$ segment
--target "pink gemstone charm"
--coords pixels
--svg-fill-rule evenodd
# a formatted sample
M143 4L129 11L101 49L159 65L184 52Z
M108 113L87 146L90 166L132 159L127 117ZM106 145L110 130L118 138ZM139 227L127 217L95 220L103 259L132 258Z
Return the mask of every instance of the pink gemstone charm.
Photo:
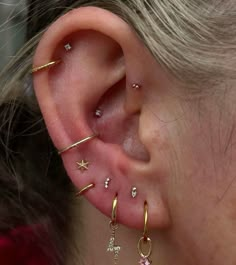
M151 265L152 262L147 258L141 258L139 262L140 265Z

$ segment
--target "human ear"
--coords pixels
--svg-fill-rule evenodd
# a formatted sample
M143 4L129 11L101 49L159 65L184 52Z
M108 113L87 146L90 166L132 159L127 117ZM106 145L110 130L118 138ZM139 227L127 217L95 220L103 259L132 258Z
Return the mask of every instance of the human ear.
M73 10L61 17L49 27L39 42L34 58L34 66L39 66L51 61L60 59L60 63L45 71L40 71L34 74L34 88L49 134L56 148L60 150L97 132L98 136L84 143L61 154L64 165L68 175L79 190L92 182L95 186L84 194L91 203L107 216L111 216L112 201L114 197L118 195L117 221L127 226L141 229L143 225L143 209L144 201L148 202L149 208L149 228L166 227L170 221L168 209L158 180L155 162L151 156L149 136L143 109L145 103L144 86L153 82L152 70L156 62L131 27L117 16L105 10L93 7L87 7ZM88 170L83 171L79 170L78 162L83 160L89 161ZM98 107L102 110L103 115L97 118L94 113ZM137 196L133 198L131 194L133 186L138 190ZM68 51L64 48L68 42L72 49ZM105 187L106 178L110 178L109 187Z

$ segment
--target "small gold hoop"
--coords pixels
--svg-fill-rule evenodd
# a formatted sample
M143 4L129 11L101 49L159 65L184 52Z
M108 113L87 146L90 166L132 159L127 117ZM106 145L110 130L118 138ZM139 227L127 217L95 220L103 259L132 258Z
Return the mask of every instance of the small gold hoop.
M148 228L147 226L148 222L148 205L146 201L145 200L144 207L144 228L143 235L144 239L147 238Z
M151 255L152 251L152 242L150 238L149 237L145 238L146 237L141 237L138 243L138 251L140 256L145 259L149 257ZM143 248L144 244L148 244L149 245L148 248L149 246L147 253L144 253Z
M59 156L60 155L65 152L71 150L71 149L76 147L80 145L81 144L93 139L94 138L98 136L98 134L94 134L81 140L75 143L74 143L71 145L58 151Z
M34 66L30 73L32 73L30 74L34 73L44 70L48 68L50 68L60 63L62 61L60 60L55 60L57 61L53 61L41 66L35 67Z
M111 221L112 225L115 225L116 223L117 211L117 207L118 201L117 194L113 200L112 206L112 210Z
M82 195L82 194L90 189L95 187L95 184L91 183L93 184L90 184L81 189L76 195L78 197Z

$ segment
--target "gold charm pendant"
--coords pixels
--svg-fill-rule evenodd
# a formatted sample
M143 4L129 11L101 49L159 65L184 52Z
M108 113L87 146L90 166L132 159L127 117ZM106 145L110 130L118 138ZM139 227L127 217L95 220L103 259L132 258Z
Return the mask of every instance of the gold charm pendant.
M107 249L107 252L112 252L114 255L114 264L116 265L118 263L118 259L120 251L121 251L121 247L115 243L116 233L117 228L118 230L118 223L117 225L116 220L117 202L118 204L117 196L116 196L113 201L112 210L112 216L110 224L111 234L111 235Z

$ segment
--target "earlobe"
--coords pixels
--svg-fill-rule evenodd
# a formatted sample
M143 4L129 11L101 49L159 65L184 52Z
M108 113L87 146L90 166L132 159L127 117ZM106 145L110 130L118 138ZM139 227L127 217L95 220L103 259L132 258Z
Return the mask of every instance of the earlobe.
M147 51L135 34L124 21L107 11L92 7L74 10L58 20L50 27L43 37L36 51L34 62L34 85L37 98L50 135L63 160L64 165L68 175L81 194L83 193L98 209L110 217L112 201L116 193L119 204L117 211L117 221L135 228L143 228L143 203L148 200L150 207L149 226L153 228L166 226L169 222L169 218L167 208L161 194L158 190L148 189L153 175L152 169L149 165L149 152L139 139L139 123L143 101L143 88L146 77L139 64L135 63L140 54L147 58ZM127 44L127 38L131 41ZM47 64L54 61L52 65ZM96 20L93 19L96 13ZM131 141L131 145L126 144Z

